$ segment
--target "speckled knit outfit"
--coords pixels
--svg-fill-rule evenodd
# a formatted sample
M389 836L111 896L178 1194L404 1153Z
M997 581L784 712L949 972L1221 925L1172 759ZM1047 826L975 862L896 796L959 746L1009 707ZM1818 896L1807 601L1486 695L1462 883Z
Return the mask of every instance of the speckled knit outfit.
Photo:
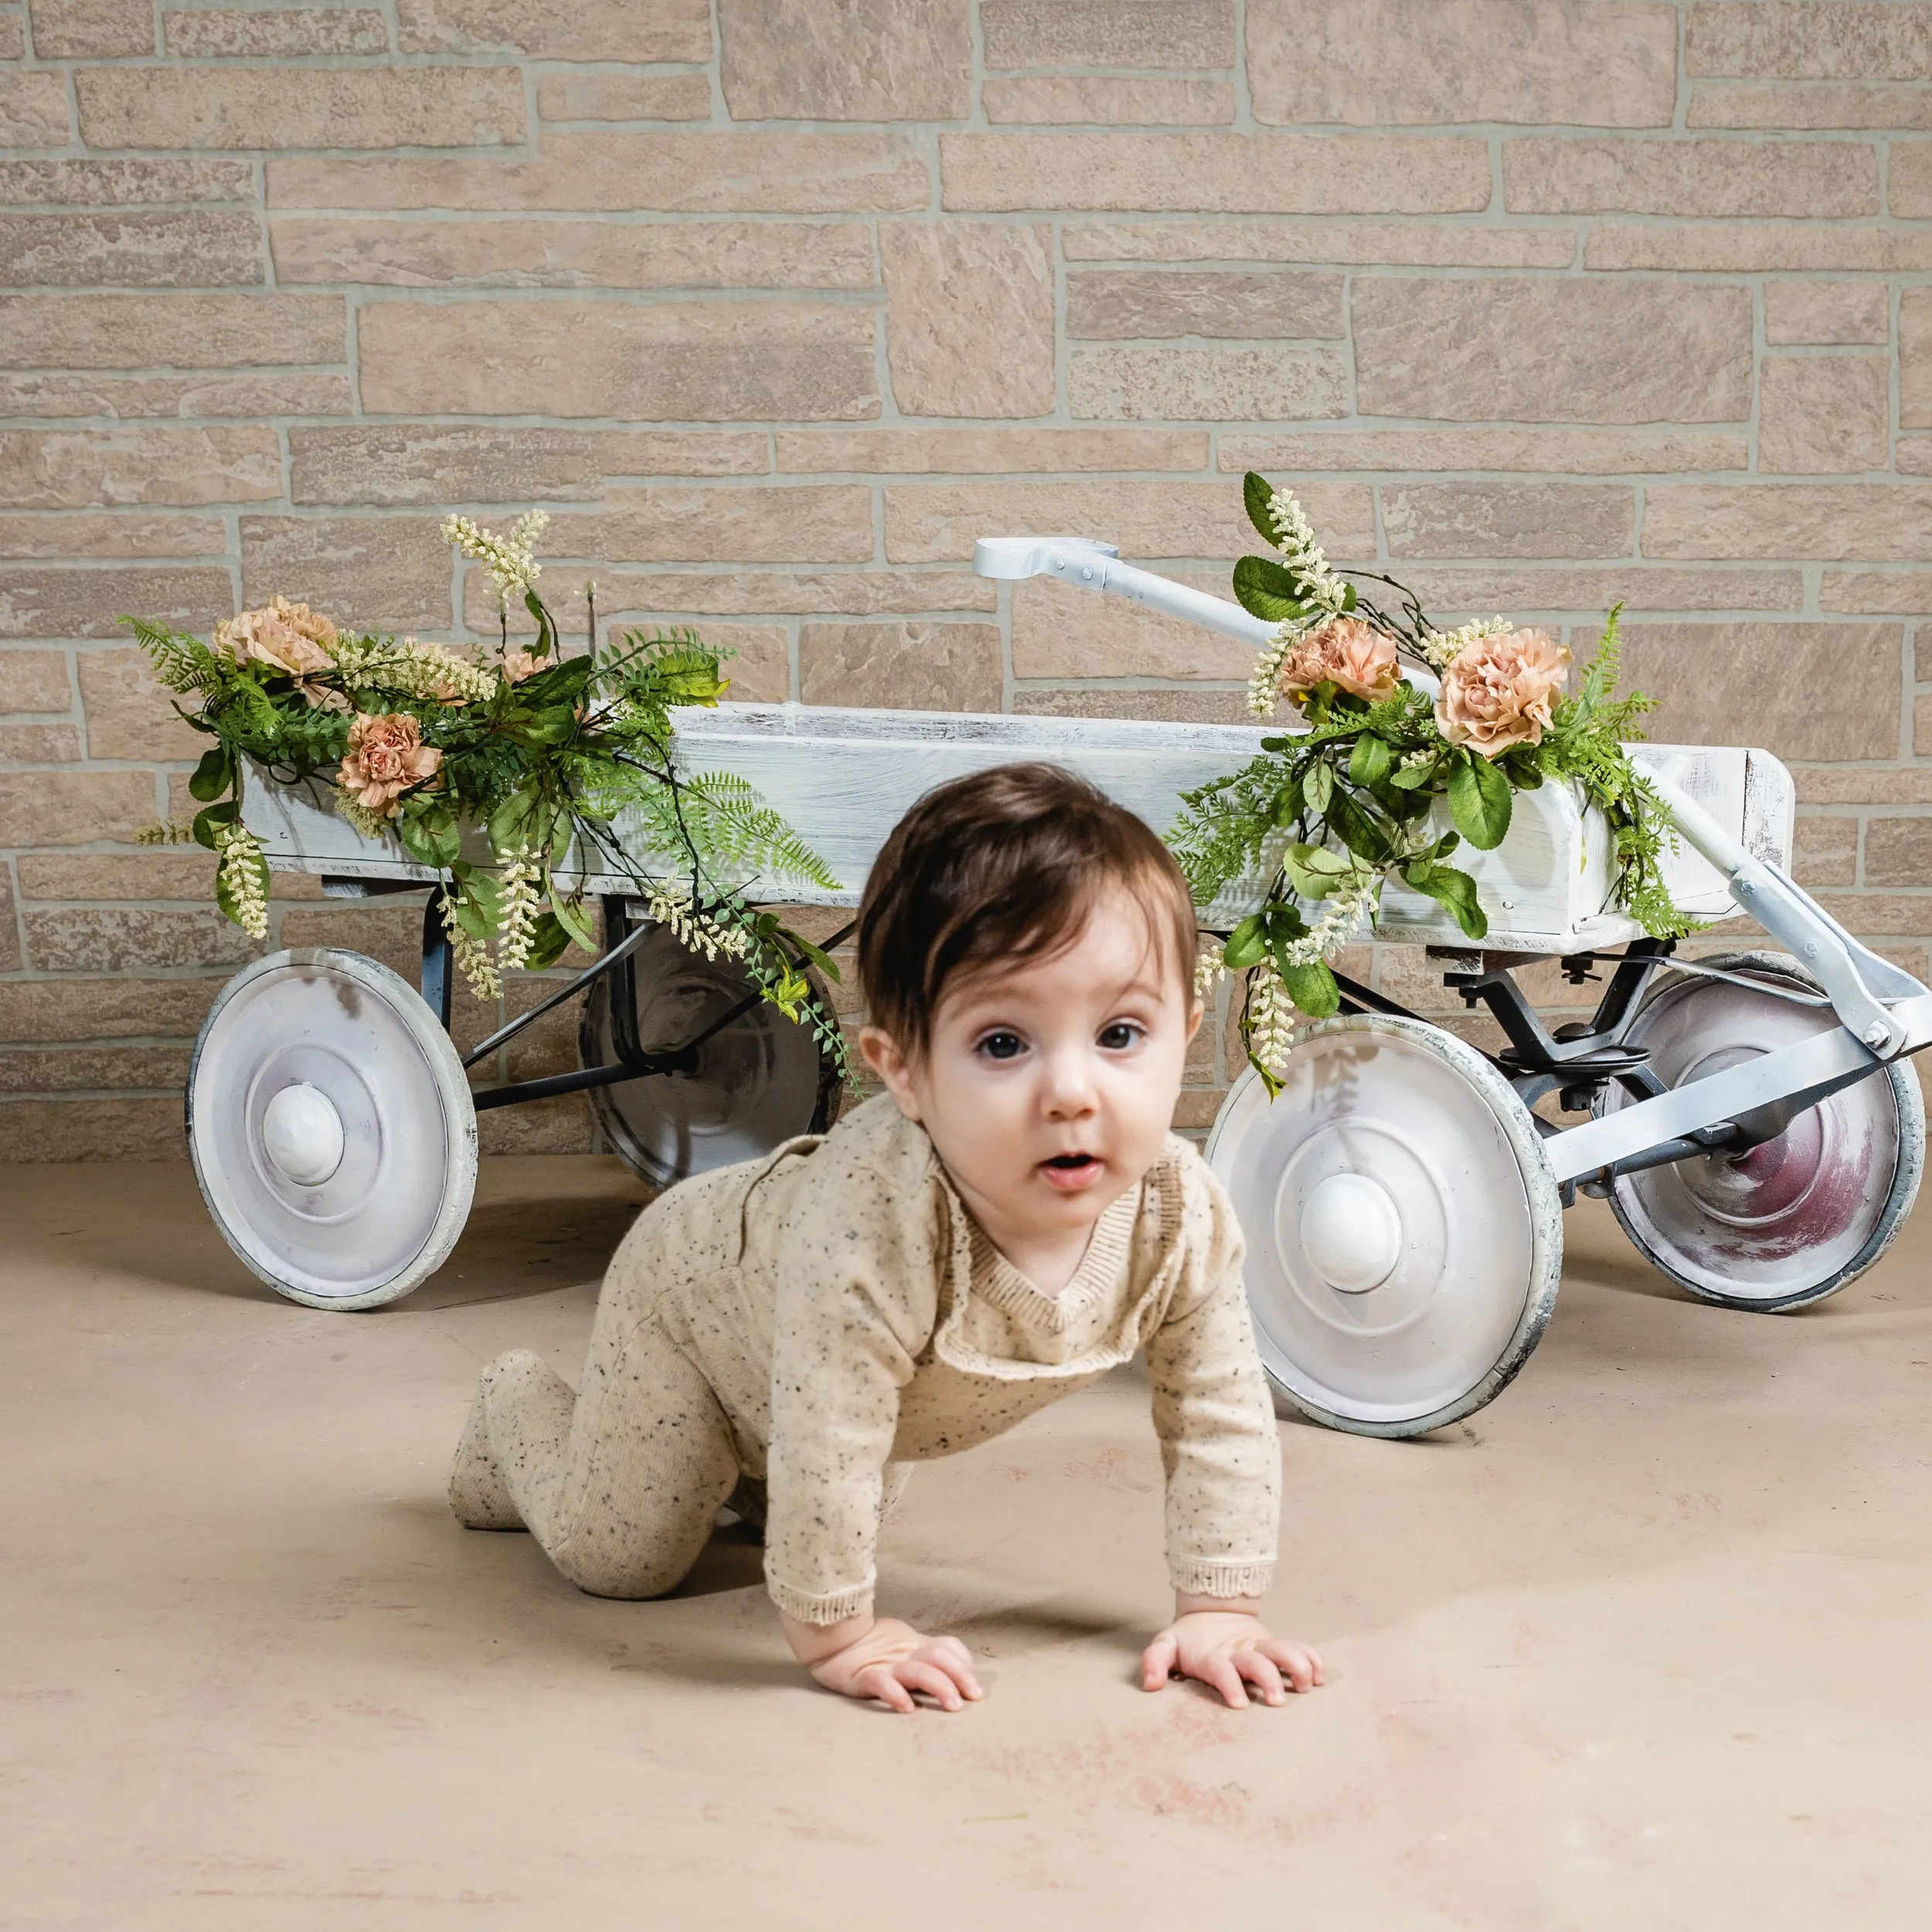
M594 1594L632 1598L663 1594L683 1578L705 1543L716 1511L744 1478L767 1481L766 1569L772 1598L794 1619L825 1624L871 1609L879 1516L906 1464L953 1454L992 1438L1145 1349L1166 1478L1167 1565L1177 1590L1226 1597L1266 1590L1274 1557L1280 1480L1279 1439L1241 1286L1242 1240L1229 1202L1196 1151L1172 1136L1150 1173L1102 1215L1079 1271L1056 1298L1044 1295L999 1255L962 1206L924 1132L881 1096L857 1108L825 1137L792 1141L770 1157L689 1179L648 1206L614 1257L603 1284L580 1393L525 1350L488 1366L451 1477L452 1507L473 1528L529 1528L564 1575Z

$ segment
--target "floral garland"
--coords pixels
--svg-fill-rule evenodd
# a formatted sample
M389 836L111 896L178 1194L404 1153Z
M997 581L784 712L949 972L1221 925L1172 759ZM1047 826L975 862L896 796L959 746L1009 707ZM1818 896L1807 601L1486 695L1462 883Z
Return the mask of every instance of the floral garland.
M217 854L216 904L252 937L267 937L269 869L260 845L242 820L243 787L251 766L274 784L321 786L340 816L368 838L393 836L410 857L440 875L439 909L457 963L478 998L497 997L505 972L551 966L572 942L598 951L583 893L587 872L624 877L658 920L692 951L740 960L765 998L811 1031L823 1051L849 1071L843 1036L803 970L808 961L835 981L838 968L821 949L746 900L746 886L759 876L838 886L822 860L735 774L685 774L673 762L672 707L714 705L726 686L719 654L689 632L626 634L600 647L590 583L590 648L566 658L553 618L537 592L535 546L549 519L534 511L500 537L457 515L443 523L444 538L486 570L498 593L501 643L492 658L410 638L345 632L322 614L281 597L218 625L211 643L134 618L130 622L186 722L215 740L189 782L202 808L192 822L148 827L142 842L197 842ZM634 814L646 852L666 861L648 872L619 844L612 821ZM507 613L515 597L536 621L537 638L529 649L509 645ZM464 831L484 833L493 863L463 856Z
M1247 699L1252 714L1267 719L1284 699L1301 713L1304 731L1263 740L1263 752L1243 770L1184 794L1184 809L1168 838L1200 903L1259 872L1267 881L1262 907L1203 950L1196 981L1205 995L1224 972L1250 971L1241 1022L1248 1057L1273 1093L1299 1012L1318 1018L1337 1011L1341 992L1328 961L1378 915L1383 889L1393 880L1438 901L1472 940L1488 931L1472 876L1448 861L1460 844L1492 850L1508 833L1514 794L1552 781L1574 783L1609 823L1614 866L1611 900L1654 937L1679 937L1695 928L1665 886L1660 866L1671 833L1661 801L1623 748L1652 702L1636 692L1618 699L1617 605L1573 696L1563 695L1571 654L1546 633L1493 617L1444 633L1430 624L1415 596L1391 577L1359 572L1398 593L1399 608L1386 611L1331 567L1294 495L1250 472L1243 488L1249 518L1280 557L1244 556L1234 568L1233 590L1243 607L1277 627L1256 668ZM1434 693L1403 675L1403 655L1439 676ZM1437 801L1445 802L1451 828L1438 828Z

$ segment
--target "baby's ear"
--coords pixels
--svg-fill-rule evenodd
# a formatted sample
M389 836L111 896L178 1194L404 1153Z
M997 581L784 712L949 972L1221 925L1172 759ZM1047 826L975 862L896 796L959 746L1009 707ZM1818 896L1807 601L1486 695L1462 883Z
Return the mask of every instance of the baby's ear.
M1189 1009L1186 1032L1187 1039L1191 1042L1198 1032L1204 1016L1204 1006L1199 999L1195 998Z
M879 1027L868 1026L861 1029L858 1040L862 1059L885 1086L904 1117L917 1123L921 1119L913 1090L911 1063L893 1036Z

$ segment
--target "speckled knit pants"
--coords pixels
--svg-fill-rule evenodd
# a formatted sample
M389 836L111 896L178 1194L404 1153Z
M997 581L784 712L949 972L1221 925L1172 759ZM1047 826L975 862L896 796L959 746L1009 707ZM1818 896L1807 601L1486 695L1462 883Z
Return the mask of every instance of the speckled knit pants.
M563 1575L588 1594L618 1598L655 1597L675 1587L692 1567L741 1471L724 1413L709 1384L654 1318L597 1325L580 1393L529 1350L508 1352L487 1366L452 1474L449 1498L458 1519L472 1529L528 1529Z

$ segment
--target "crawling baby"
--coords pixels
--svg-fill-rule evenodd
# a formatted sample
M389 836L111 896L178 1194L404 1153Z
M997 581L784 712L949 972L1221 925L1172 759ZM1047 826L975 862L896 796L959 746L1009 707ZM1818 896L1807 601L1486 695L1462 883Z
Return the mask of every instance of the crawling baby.
M767 1584L794 1655L825 1689L910 1712L920 1697L949 1711L983 1695L965 1645L874 1614L875 1552L882 1515L913 1464L973 1448L1145 1350L1166 1479L1166 1553L1176 1612L1143 1653L1142 1684L1154 1691L1177 1673L1202 1680L1233 1706L1318 1685L1322 1665L1306 1646L1270 1636L1257 1613L1274 1561L1281 1458L1241 1284L1242 1239L1226 1196L1195 1150L1167 1131L1201 1009L1191 988L1196 918L1179 870L1148 827L1077 777L1049 766L1019 764L971 775L928 793L901 820L872 867L858 919L859 971L869 1017L859 1047L886 1089L819 1137L680 1183L647 1207L610 1264L577 1393L529 1351L508 1353L487 1367L451 1478L453 1509L473 1529L529 1529L562 1573L588 1593L641 1599L671 1590L692 1568L724 1502L764 1524Z

